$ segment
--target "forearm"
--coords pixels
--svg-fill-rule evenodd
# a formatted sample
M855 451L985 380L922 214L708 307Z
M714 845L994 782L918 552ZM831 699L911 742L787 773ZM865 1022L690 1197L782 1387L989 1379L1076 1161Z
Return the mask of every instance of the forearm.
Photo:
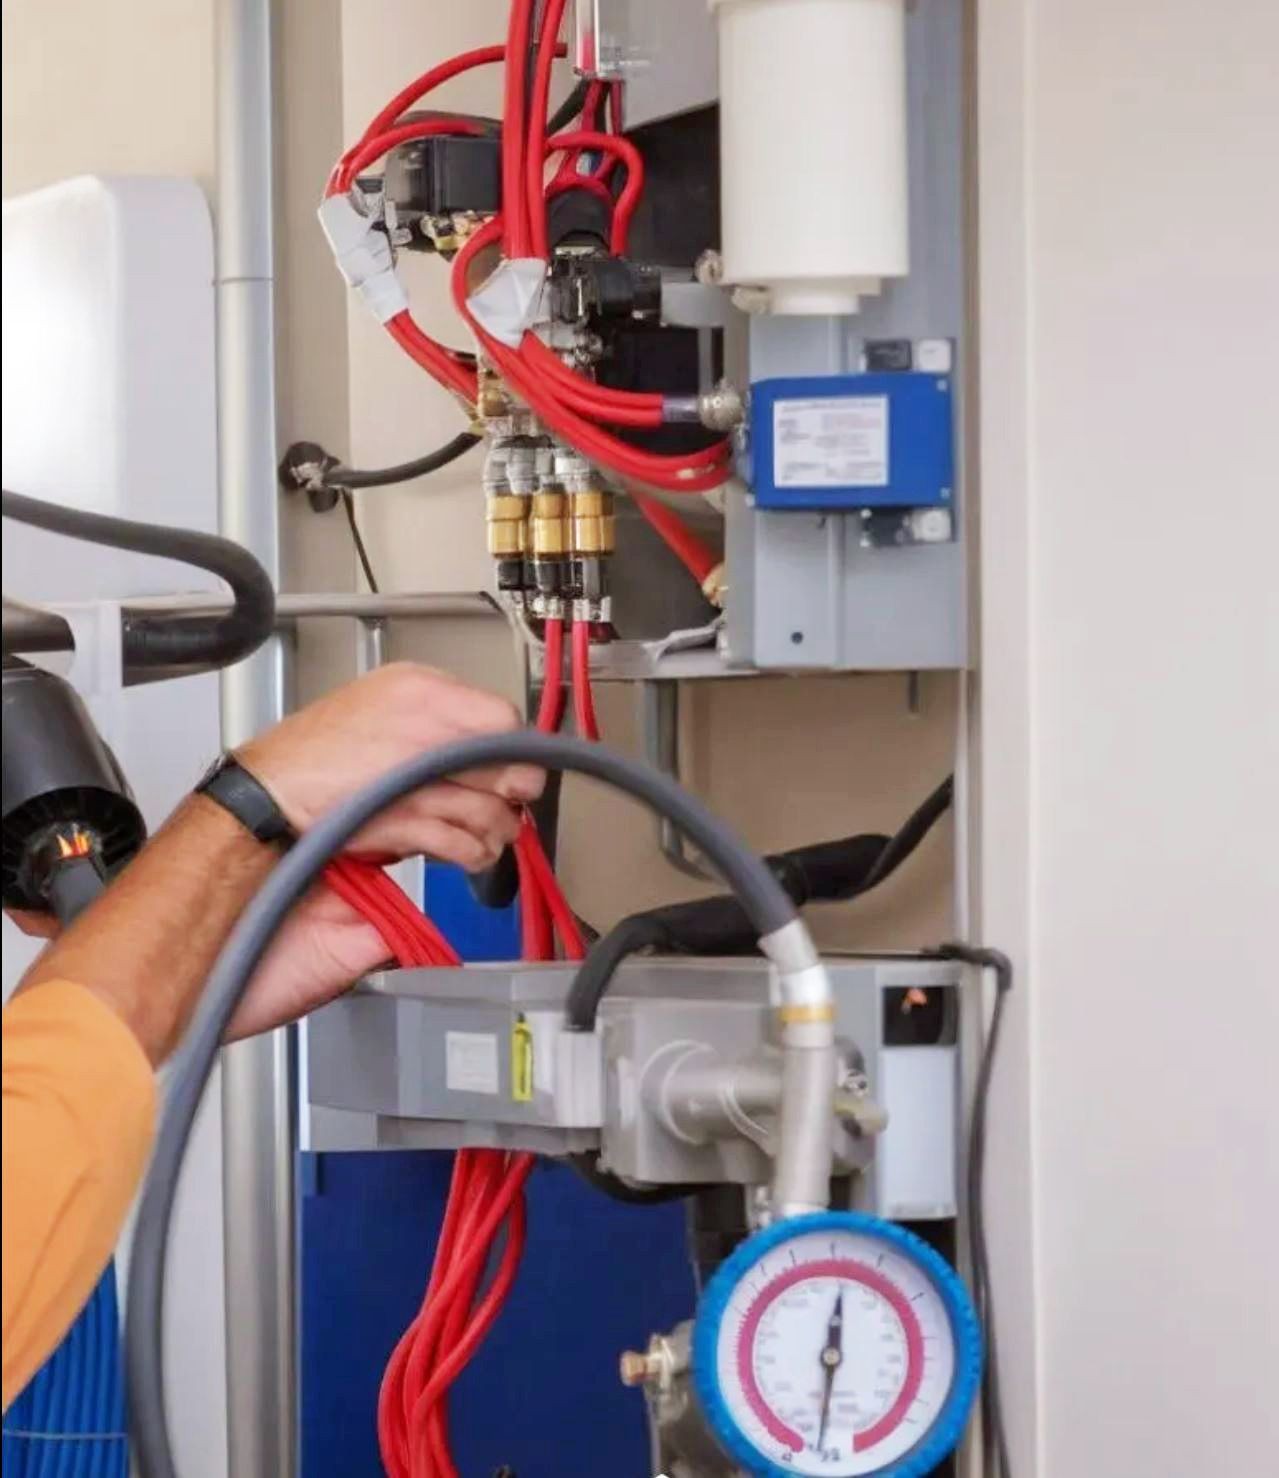
M218 804L199 795L189 797L101 898L43 953L23 981L23 989L51 979L73 980L103 1000L130 1028L152 1062L158 1064L172 1051L193 1011L212 965L240 913L278 858L275 849L256 840Z

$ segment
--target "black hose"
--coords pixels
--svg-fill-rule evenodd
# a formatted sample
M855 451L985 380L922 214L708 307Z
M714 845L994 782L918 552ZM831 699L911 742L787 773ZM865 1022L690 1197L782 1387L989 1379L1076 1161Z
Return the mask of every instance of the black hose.
M582 78L574 87L547 121L546 132L548 139L561 131L581 113L586 101L591 80Z
M143 1478L176 1478L164 1402L163 1343L163 1292L168 1234L177 1184L197 1110L228 1025L252 975L293 906L317 880L325 866L369 820L408 793L464 772L496 765L522 763L586 774L619 788L671 820L710 861L740 897L760 938L796 921L795 908L764 863L700 803L665 776L596 743L525 731L460 741L408 761L380 777L320 820L282 859L244 913L220 955L171 1074L165 1110L139 1210L131 1255L127 1325L127 1372L138 1468Z
M916 849L935 823L953 804L954 779L951 775L934 791L906 821L884 848L876 863L857 891L862 892L870 890L889 877Z
M352 491L387 487L410 481L437 471L457 460L478 444L482 438L469 430L458 434L445 444L432 452L403 463L379 469L354 469L337 462L325 468L320 477L324 486Z
M503 851L497 862L479 873L467 875L472 895L483 907L501 909L511 906L517 898L519 885L518 870L514 849L508 846ZM542 794L529 810L542 842L544 852L553 866L555 862L558 839L559 808L562 786L560 773L549 774Z
M102 894L107 884L99 857L90 854L63 859L55 866L47 886L47 893L50 909L61 925L65 928Z
M3 490L2 516L57 534L111 548L172 559L215 574L230 586L234 602L230 611L219 615L194 615L177 620L132 613L124 619L122 657L125 668L223 668L248 656L270 636L274 627L275 595L268 575L258 561L238 544L219 536L69 508Z
M380 593L380 589L363 536L358 525L353 497L349 490L342 488L339 494L354 549L369 591L374 594Z
M626 917L593 945L577 973L565 1005L570 1030L593 1031L599 1006L619 965L627 958L645 949L696 955L751 953L756 943L748 920L733 896L720 896L663 906ZM953 777L947 777L891 838L870 833L817 844L766 857L765 862L795 905L852 900L887 880L912 854L953 800Z

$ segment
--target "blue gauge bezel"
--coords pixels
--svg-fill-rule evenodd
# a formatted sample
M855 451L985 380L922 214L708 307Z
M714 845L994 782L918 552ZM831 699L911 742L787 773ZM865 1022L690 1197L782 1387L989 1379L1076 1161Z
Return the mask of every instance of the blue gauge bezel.
M784 1220L765 1228L740 1245L716 1271L704 1290L696 1316L692 1346L692 1374L694 1388L709 1426L728 1454L753 1478L794 1478L795 1470L771 1462L744 1435L730 1413L717 1376L717 1356L720 1327L732 1293L751 1268L771 1250L793 1238L816 1232L844 1232L879 1238L915 1262L936 1287L950 1320L955 1347L955 1369L951 1387L935 1422L909 1451L890 1465L867 1474L864 1478L925 1478L960 1442L980 1386L983 1361L983 1342L978 1318L967 1290L959 1275L935 1250L914 1233L880 1218L856 1211L826 1211Z

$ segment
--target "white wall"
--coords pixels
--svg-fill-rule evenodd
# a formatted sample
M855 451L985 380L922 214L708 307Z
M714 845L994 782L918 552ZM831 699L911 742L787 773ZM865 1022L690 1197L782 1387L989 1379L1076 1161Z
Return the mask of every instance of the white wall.
M1007 1389L1021 1473L1047 1478L1199 1478L1271 1471L1279 1445L1279 1284L1274 1263L1279 1161L1272 1103L1279 981L1267 935L1279 889L1275 852L1279 707L1275 344L1279 342L1279 78L1279 12L1270 0L985 0L981 12L983 431L983 933L1018 949L1022 985L997 1093L993 1198Z

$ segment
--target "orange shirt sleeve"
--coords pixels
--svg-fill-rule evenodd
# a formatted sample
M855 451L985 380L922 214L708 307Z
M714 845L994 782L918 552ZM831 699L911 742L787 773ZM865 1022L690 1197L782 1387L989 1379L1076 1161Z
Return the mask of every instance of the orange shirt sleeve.
M154 1127L156 1092L151 1065L130 1029L96 996L72 982L46 981L20 994L3 1010L3 1300L3 1405L5 1409L60 1341L88 1297L112 1253L147 1162Z

